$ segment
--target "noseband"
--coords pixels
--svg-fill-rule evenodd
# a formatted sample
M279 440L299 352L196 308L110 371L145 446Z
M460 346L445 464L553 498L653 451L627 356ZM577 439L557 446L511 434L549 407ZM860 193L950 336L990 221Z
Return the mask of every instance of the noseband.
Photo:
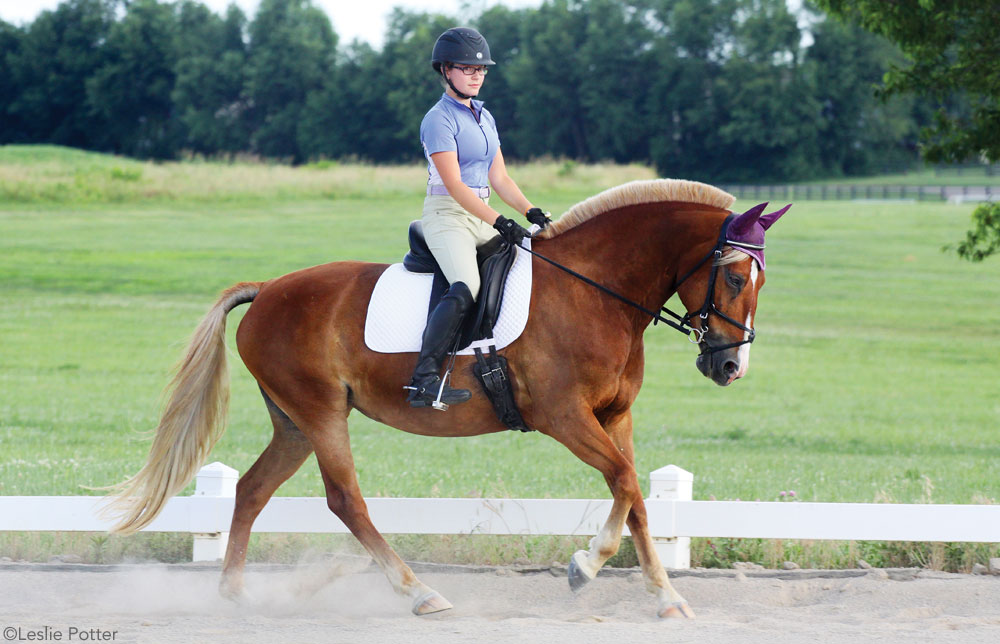
M724 221L721 227L717 242L711 251L705 256L674 285L672 290L675 294L680 286L709 260L713 259L713 265L704 302L699 311L682 316L663 306L659 312L654 312L599 283L530 249L522 247L522 249L631 306L652 317L654 326L661 322L687 335L690 341L700 347L702 356L751 343L755 340L755 331L720 311L714 304L714 290L719 268L718 261L722 256L725 245L757 249L764 247L726 239L729 226L736 215L732 212ZM708 332L707 319L711 312L748 334L747 339L719 346L712 346L704 339ZM690 324L696 314L700 318L700 324L696 327ZM663 317L661 312L672 316L676 321Z

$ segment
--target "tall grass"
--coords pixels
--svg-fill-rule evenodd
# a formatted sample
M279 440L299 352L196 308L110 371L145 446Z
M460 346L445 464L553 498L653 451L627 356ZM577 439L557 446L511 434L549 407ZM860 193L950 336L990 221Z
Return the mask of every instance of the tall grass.
M239 158L227 161L145 162L66 148L44 146L0 146L0 201L31 204L46 203L77 204L187 201L192 202L250 203L262 200L275 201L315 199L343 199L414 196L422 195L427 176L425 164L391 166L319 162L299 167ZM654 173L648 168L637 165L622 166L609 164L581 165L571 162L534 162L511 165L510 170L525 191L551 191L574 194L601 189L639 178L654 178Z

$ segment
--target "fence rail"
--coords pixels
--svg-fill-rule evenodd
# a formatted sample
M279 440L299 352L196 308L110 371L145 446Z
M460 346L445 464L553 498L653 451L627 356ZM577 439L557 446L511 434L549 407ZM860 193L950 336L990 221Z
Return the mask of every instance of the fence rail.
M693 474L671 465L650 473L650 497L646 502L650 533L666 568L690 567L690 537L727 537L779 539L1000 542L1000 505L935 505L692 501ZM600 499L366 498L370 514L378 530L388 534L596 535L611 509L611 499ZM194 496L174 497L147 530L155 532L186 532L195 534L193 561L214 561L224 556L233 509L237 471L215 462L200 470ZM0 496L0 531L106 531L111 525L97 516L101 497ZM253 525L254 532L301 533L345 533L349 530L327 509L324 498L273 497Z
M720 187L740 199L827 200L904 201L946 201L954 203L992 201L1000 199L1000 186L910 185L822 184L779 184L777 185L729 185Z

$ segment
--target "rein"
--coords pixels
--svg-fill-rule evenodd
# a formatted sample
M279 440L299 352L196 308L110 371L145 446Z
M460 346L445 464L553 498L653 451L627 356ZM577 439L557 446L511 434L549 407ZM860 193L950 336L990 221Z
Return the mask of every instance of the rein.
M750 343L755 340L755 331L725 314L715 306L713 296L719 266L715 265L711 273L705 300L700 310L694 314L701 319L700 327L694 327L691 323L693 316L690 312L682 317L665 306L661 307L659 312L653 311L599 283L531 249L520 248L564 271L571 275L653 318L654 327L659 321L685 334L691 342L701 347L701 356ZM709 346L704 338L708 331L707 318L710 313L714 313L724 320L748 333L748 339L716 347ZM674 285L672 290L675 294L677 289L709 260L713 258L717 261L722 255L722 250L725 245L742 246L727 240L727 234L730 222L735 218L735 214L729 214L723 223L716 244L710 252L706 255ZM676 319L676 321L663 317L662 313L666 313Z

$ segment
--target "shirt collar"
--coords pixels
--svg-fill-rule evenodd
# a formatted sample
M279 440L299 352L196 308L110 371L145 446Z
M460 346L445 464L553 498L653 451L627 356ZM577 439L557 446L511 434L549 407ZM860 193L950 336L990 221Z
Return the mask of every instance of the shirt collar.
M446 92L442 94L442 99L456 107L457 107L463 110L468 109L464 104L449 95ZM472 99L471 102L476 114L481 114L484 103L483 101Z

